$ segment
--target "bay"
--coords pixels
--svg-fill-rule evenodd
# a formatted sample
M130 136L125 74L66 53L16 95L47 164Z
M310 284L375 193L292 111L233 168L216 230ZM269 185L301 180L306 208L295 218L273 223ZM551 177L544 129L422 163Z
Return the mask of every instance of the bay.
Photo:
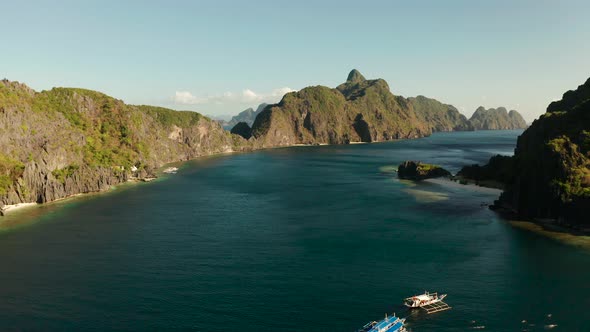
M486 331L542 331L550 324L557 324L554 331L589 331L590 325L586 309L590 303L590 255L587 251L511 226L486 207L499 193L466 186L427 182L417 183L397 180L394 170L398 164L407 159L439 164L454 173L467 164L484 162L495 154L512 154L519 131L482 131L472 132L438 133L424 139L343 146L294 147L199 159L184 164L178 173L158 181L26 211L0 221L0 267L0 329L5 330L53 330L352 331L393 311L406 318L412 331L466 331L484 325ZM427 290L448 293L450 311L429 315L408 311L400 305L403 298Z

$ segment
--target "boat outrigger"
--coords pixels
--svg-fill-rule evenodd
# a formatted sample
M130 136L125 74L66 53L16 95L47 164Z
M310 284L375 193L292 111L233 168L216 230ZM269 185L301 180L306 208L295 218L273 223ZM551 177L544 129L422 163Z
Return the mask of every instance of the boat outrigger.
M405 318L396 317L395 313L391 316L388 317L386 314L385 319L378 322L377 321L373 321L366 324L357 332L408 332L404 326Z
M433 293L425 292L424 294L412 296L404 299L404 305L411 309L416 308L424 309L428 314L442 311L447 310L452 308L442 300L448 295L444 294L438 295L438 292Z

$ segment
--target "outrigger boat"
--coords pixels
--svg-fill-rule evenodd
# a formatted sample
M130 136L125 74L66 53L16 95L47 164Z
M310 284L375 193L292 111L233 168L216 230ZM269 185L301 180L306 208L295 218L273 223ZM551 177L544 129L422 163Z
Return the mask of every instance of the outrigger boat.
M405 318L399 318L394 314L388 317L386 314L385 319L378 322L374 321L368 323L363 326L358 332L408 332L404 326Z
M438 292L433 293L425 292L424 294L412 296L404 299L404 305L411 309L418 308L424 309L428 314L432 313L447 310L452 308L442 300L448 295L444 294L438 295Z

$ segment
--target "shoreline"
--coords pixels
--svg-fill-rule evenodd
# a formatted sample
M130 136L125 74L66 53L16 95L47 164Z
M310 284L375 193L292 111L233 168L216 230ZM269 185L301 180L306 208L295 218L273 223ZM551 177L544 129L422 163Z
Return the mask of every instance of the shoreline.
M521 220L516 216L501 210L492 210L501 220L513 227L537 234L553 240L556 240L567 245L571 245L590 250L590 233L587 231L572 229L549 221L535 220ZM499 195L502 191L501 189L486 187L478 185L473 182L464 184L449 179L441 178L431 178L423 181L440 185L466 189L493 194L494 193Z
M26 202L24 203L20 203L8 205L4 205L0 210L0 216L4 216L9 213L11 213L18 210L23 210L21 209L39 205L41 204L34 202Z
M179 160L166 163L156 169L155 176L150 176L143 178L131 178L124 182L112 185L105 189L91 192L77 193L43 203L31 202L27 202L3 205L0 209L0 228L2 221L2 217L6 216L15 212L29 209L35 207L40 207L49 205L55 203L61 202L80 197L84 197L109 192L123 185L130 184L148 183L153 182L161 178L162 175L168 175L162 170L172 165L180 165L195 160L208 157L212 157L224 155L229 155L238 153L242 153L242 151L227 151L223 152L208 155L204 155L185 160Z

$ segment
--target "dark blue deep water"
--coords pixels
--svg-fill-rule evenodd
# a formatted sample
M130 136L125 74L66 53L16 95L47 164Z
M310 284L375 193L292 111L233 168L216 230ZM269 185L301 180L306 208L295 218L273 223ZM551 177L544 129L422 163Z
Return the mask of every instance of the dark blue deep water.
M441 133L422 139L366 145L299 147L206 158L184 164L180 172L149 184L126 185L110 192L17 212L0 222L0 330L97 330L296 331L352 331L369 321L381 318L386 312L408 317L409 327L414 331L467 331L477 326L485 326L484 331L543 331L548 324L558 324L552 331L590 331L590 253L511 226L481 204L494 201L498 193L458 185L400 182L392 170L401 160L412 159L439 164L455 172L463 165L487 160L494 153L512 154L519 131L486 131L464 133ZM425 290L447 292L451 311L428 315L407 312L400 305L403 298Z

